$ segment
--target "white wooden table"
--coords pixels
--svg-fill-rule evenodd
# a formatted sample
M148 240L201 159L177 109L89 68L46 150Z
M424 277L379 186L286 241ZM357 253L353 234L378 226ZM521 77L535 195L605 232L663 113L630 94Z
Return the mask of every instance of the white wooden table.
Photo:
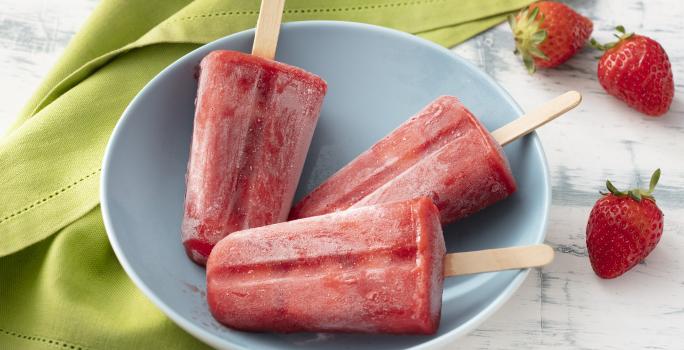
M545 149L552 175L553 201L549 219L547 242L555 247L558 257L552 265L533 272L513 298L498 312L468 336L460 340L456 347L466 349L545 349L551 347L563 349L684 349L684 100L682 96L684 73L684 2L680 0L621 0L579 1L569 3L594 21L594 36L605 41L611 39L612 28L618 24L656 39L664 46L672 62L677 92L669 114L658 119L643 116L606 94L596 80L596 52L587 48L561 68L529 76L512 53L513 45L507 25L501 25L455 48L455 52L482 68L509 91L524 109L531 109L540 102L570 89L582 91L585 100L578 109L541 129L539 133ZM78 28L96 5L97 0L0 0L0 134L9 124ZM591 270L585 247L585 228L588 214L606 177L623 187L635 183L638 174L645 183L655 167L662 167L663 175L656 196L665 216L665 228L661 242L648 259L620 278L608 281L599 279Z

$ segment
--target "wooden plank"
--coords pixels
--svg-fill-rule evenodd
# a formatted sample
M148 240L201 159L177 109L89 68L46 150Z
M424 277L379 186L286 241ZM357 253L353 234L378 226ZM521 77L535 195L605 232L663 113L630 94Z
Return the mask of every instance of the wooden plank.
M20 1L12 0L0 0L0 95L2 99L0 106L0 137L13 121L78 29L85 21L97 4L98 0L73 0L53 1L31 0Z
M679 77L684 77L684 44L680 34L684 27L684 3L664 0L568 1L571 5L594 20L594 38L610 42L614 26L620 24L658 40L665 48L672 62L676 87L675 98L669 114L658 119L642 115L606 93L596 79L597 51L586 48L557 70L540 70L533 76L528 75L518 58L513 55L513 42L507 25L503 24L457 47L453 51L480 67L501 84L526 111L534 108L540 99L548 99L568 89L580 90L584 99L579 107L538 130L550 167L553 195L546 240L556 250L556 258L550 265L532 272L515 296L492 317L453 347L459 349L599 349L671 349L681 347L684 329L684 179L684 100L678 96L684 87ZM623 276L614 280L602 280L593 273L588 259L585 242L585 230L589 213L607 177L623 187L639 183L647 184L651 172L658 167L663 167L663 176L656 192L659 204L665 215L665 227L661 242L645 261Z

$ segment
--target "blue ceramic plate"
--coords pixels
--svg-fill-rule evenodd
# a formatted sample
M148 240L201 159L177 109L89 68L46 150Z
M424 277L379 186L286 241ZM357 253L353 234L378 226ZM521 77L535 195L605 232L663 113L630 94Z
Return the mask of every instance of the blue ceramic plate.
M185 188L184 179L190 146L196 90L195 69L202 58L212 50L226 49L250 52L254 31L250 30L226 37L206 45L186 55L163 71L147 85L129 105L115 129L105 153L101 190L101 200L105 224L115 253L131 279L155 304L181 327L213 347L230 349L375 349L422 348L446 344L473 329L502 305L522 283L528 271L509 271L446 279L444 291L441 325L435 336L408 336L321 334L261 334L240 332L221 326L210 316L205 299L205 272L186 257L180 241L180 232ZM438 96L443 94L456 95L491 131L522 114L521 110L506 92L485 74L444 48L405 33L375 26L344 22L312 21L285 24L280 35L277 60L301 67L324 78L329 87L297 193L299 198ZM539 139L533 134L504 147L519 186L517 193L504 201L469 218L445 228L447 251L453 252L538 243L543 241L550 196L547 166Z

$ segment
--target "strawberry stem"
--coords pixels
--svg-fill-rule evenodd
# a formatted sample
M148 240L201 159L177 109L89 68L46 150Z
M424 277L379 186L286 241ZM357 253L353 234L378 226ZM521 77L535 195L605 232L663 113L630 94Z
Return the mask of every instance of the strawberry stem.
M654 190L660 178L661 172L660 168L659 168L655 170L650 180L649 188L648 193L651 194Z
M658 168L654 172L651 177L648 190L640 188L631 189L625 192L619 190L612 184L610 180L606 180L606 187L609 191L608 193L600 192L602 195L606 195L609 193L615 196L628 196L638 202L645 198L655 201L654 195L652 195L659 180L662 171Z
M508 18L508 22L514 36L515 42L515 54L520 55L530 75L535 72L536 68L534 61L535 58L546 60L550 59L547 56L539 47L546 39L548 35L547 31L540 27L544 20L544 15L539 13L539 8L536 7L530 11L527 9L521 10L517 16L511 15Z
M599 43L596 39L592 38L590 40L590 45L596 49L602 51L606 51L614 47L623 41L628 39L634 35L634 33L626 33L624 26L619 25L614 29L619 33L613 34L618 40L614 42L611 42L604 44Z
M606 180L606 186L610 193L617 196L622 196L626 194L622 192L617 189L610 181L611 180Z

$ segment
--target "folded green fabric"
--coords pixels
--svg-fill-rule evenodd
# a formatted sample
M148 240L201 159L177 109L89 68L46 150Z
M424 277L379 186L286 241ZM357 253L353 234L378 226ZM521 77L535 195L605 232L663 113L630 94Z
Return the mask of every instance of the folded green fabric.
M125 275L112 253L103 228L98 201L100 166L105 145L116 122L128 103L143 86L164 67L199 45L254 26L258 15L258 1L210 0L166 0L162 2L121 0L103 0L39 88L17 120L0 142L0 317L0 348L128 349L133 348L198 348L203 346L174 325L138 292ZM425 0L407 1L385 0L288 0L284 16L285 21L320 19L356 21L386 26L413 33L446 46L453 46L503 20L507 14L531 2L527 0Z

